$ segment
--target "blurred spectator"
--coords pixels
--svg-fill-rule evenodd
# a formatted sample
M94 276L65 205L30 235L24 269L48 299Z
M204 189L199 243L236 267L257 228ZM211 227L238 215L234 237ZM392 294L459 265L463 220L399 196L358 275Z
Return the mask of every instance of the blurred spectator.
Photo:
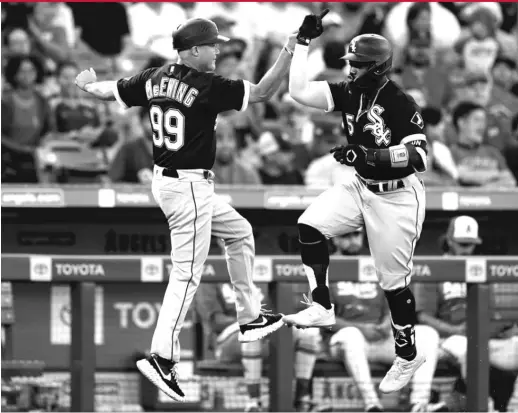
M319 158L313 160L308 167L305 174L305 184L308 188L317 189L326 189L336 184L352 178L355 172L353 168L337 163L332 154L327 154Z
M501 29L508 33L513 33L513 31L517 34L518 24L518 3L514 2L505 3L503 2L499 4L502 10L502 15L503 13L502 20Z
M493 65L499 52L500 47L496 37L497 22L495 16L487 9L481 8L469 16L468 25L468 29L459 40L455 46L455 48L462 57L464 66L474 73L488 73Z
M173 59L176 55L171 46L171 41L172 31L186 20L186 14L183 8L177 4L172 2L162 3L148 3L140 2L129 5L127 10L132 44L140 48L145 48L156 54L169 59Z
M310 115L308 108L296 102L289 94L284 94L280 107L280 116L278 124L278 130L284 141L288 142L294 157L294 165L297 170L302 173L308 166L311 159L315 156L311 152L312 147L315 143L315 125Z
M221 48L219 53L216 58L216 68L215 73L220 76L234 80L240 78L239 68L239 64L242 58L244 50L244 47L239 47L237 44L235 49L227 46L226 45L225 49Z
M241 39L232 38L231 40L218 46L220 51L216 59L216 68L215 73L223 77L231 79L250 78L243 70L241 66L247 49L247 44ZM219 119L225 118L231 122L236 134L238 143L238 149L244 148L249 140L256 140L259 136L262 120L260 115L260 111L255 105L251 105L243 112L230 111L222 114ZM215 23L224 28L229 25L232 27L234 22L224 17L219 16L215 19ZM222 35L231 36L231 33L223 33Z
M427 169L425 172L419 174L419 176L422 180L426 186L452 186L456 185L456 181L449 176L445 174L436 166L436 162L438 158L434 151L434 146L429 147L427 160L428 164ZM449 152L449 148L445 147L444 148Z
M259 171L263 185L303 185L303 180L302 175L293 167L293 155L289 151L289 145L277 134L267 131L260 136L258 143L258 148L262 163Z
M238 38L242 39L255 51L259 45L257 42L258 39L266 36L264 29L261 25L261 21L257 18L259 9L261 8L261 4L256 3L240 2L196 2L192 12L192 16L211 19L216 16L223 17L228 20L234 22L232 26L232 34L231 38ZM220 32L223 28L216 22Z
M112 57L120 55L130 43L128 18L125 6L121 3L105 3L97 2L91 3L75 2L70 4L79 35L81 41L86 48L105 57Z
M338 83L344 80L346 76L346 62L343 58L344 54L344 46L343 42L337 41L332 41L325 44L323 51L323 60L325 67L314 79L316 81L326 81L332 83Z
M512 94L518 97L518 75L517 64L516 60L510 58L502 57L498 57L495 61L492 71L492 77L494 81L494 88L499 87Z
M262 22L259 30L264 36L277 42L283 40L290 33L297 31L305 16L311 13L311 4L307 3L287 2L262 2L256 11L255 20Z
M501 88L495 88L490 78L486 74L466 73L464 83L455 91L456 97L452 102L452 112L454 106L463 101L468 101L478 104L486 109L487 121L487 127L484 134L484 142L492 145L501 150L505 147L510 137L510 122L512 118L513 111L518 107L518 99L513 96ZM447 142L452 143L456 141L453 125L446 130L446 138Z
M318 158L327 155L333 147L340 144L346 139L343 132L343 129L340 125L341 117L316 115L312 117L314 124L314 133L312 143L312 158Z
M50 104L55 120L56 131L65 138L71 137L82 140L92 141L98 137L102 130L101 125L100 115L97 109L97 102L90 99L85 99L75 84L75 78L79 72L78 66L72 62L67 62L60 65L56 72L58 83L60 88L59 94L50 98Z
M406 91L407 94L413 98L415 102L419 107L423 108L428 106L428 102L424 92L419 88L408 88Z
M370 33L381 34L382 27L382 23L379 19L380 15L385 13L383 10L385 6L381 3L375 4L371 4L359 2L345 2L343 3L337 3L337 8L335 9L343 19L343 22L341 30L343 38L346 42L348 42L358 35L364 33ZM371 29L374 31L367 31Z
M387 3L380 2L378 3L349 3L352 4L362 4L364 16L363 17L363 23L359 30L358 30L357 34L366 34L370 33L382 35L384 19L387 12L391 4Z
M516 180L518 181L518 112L514 117L512 123L512 130L513 138L507 146L505 147L503 152L508 165Z
M220 54L218 55L219 59L223 56L235 56L238 61L235 62L236 66L234 70L241 78L251 79L253 64L254 66L257 56L253 55L253 51L249 49L250 40L246 40L236 35L235 29L237 22L225 15L216 15L209 18L217 25L220 34L229 38L227 42L219 44L218 46Z
M365 236L363 227L360 227L358 230L339 236L334 237L330 239L331 246L331 250L333 255L342 256L354 256L359 255L364 247L364 242Z
M34 6L33 15L29 19L27 28L33 42L36 51L44 61L49 70L55 69L56 65L62 62L69 60L72 50L75 45L76 39L75 27L71 11L68 6L63 3L36 3Z
M16 3L6 2L2 4L1 8L2 18L2 32L8 32L15 28L21 28L26 30L28 25L28 18L32 13L34 5L29 3Z
M5 38L5 47L2 51L2 56L3 58L15 55L26 56L31 53L31 43L30 38L27 32L20 28L16 28L6 33Z
M392 43L394 50L394 66L400 66L404 59L404 52L410 44L418 39L424 39L429 38L430 42L430 46L434 52L439 53L445 50L451 49L459 38L461 32L460 25L456 17L439 3L432 2L430 3L400 3L394 6L386 15L384 29L382 34Z
M332 147L340 144L344 137L340 126L333 118L326 117L324 118L316 118L315 122L313 144L313 160L308 167L305 176L305 182L306 186L314 188L327 188L345 180L350 179L354 176L354 168L343 165L337 162L329 152Z
M479 19L481 14L489 17L483 17L489 21L494 22L495 30L495 37L499 46L501 55L510 56L510 57L518 55L518 45L516 33L512 33L501 30L501 26L503 22L502 3L480 2L468 2L463 5L460 16L460 19L468 24L474 20ZM516 26L516 21L514 23Z
M152 143L149 137L149 129L150 125L148 108L143 108L139 111L140 129L135 138L123 144L117 153L110 167L108 174L109 179L113 182L117 182L140 183L147 184L151 183L152 177L153 160L152 153Z
M364 403L365 411L379 412L384 410L374 386L370 371L369 363L377 362L389 365L393 360L394 342L391 332L391 320L383 291L377 283L343 282L330 283L330 291L336 314L336 323L332 328L330 333L322 328L324 342L328 344L330 354L333 359L344 363L356 384ZM438 355L439 337L436 331L428 326L416 325L415 330L417 349L426 355L427 362L416 372L412 379L412 388L410 398L411 407L410 411L439 411L442 406L428 405L432 383L436 367Z
M444 70L437 66L435 54L427 40L423 39L410 44L405 53L403 65L403 69L401 75L403 87L408 91L415 90L422 95L426 103L423 104L415 99L419 106L423 107L429 105L437 107L441 107L445 100L447 92L448 84Z
M14 56L8 60L5 70L5 78L12 89L2 94L2 120L1 124L2 134L2 182L38 182L35 151L45 136L52 128L52 119L50 109L45 99L36 89L36 85L41 83L43 79L43 69L38 59L33 56Z
M216 184L249 185L261 185L261 179L257 171L244 160L243 162L239 157L237 145L237 138L231 123L227 119L219 117L215 133L217 146L215 163L213 169Z
M444 133L445 123L444 118L440 110L432 107L426 107L421 111L426 128L425 133L427 137L429 144L428 168L422 175L424 182L428 185L452 185L456 184L459 174L449 147L444 142Z
M453 124L458 134L458 141L451 147L453 156L458 168L459 174L459 182L465 186L504 187L516 186L516 181L509 170L502 154L494 147L483 143L484 133L487 126L486 112L482 106L469 102L462 102L454 109L453 118Z
M450 359L459 364L462 378L466 379L466 360L467 348L466 325L466 284L458 282L447 282L443 283L415 283L415 291L418 315L419 321L436 329L441 337L440 359ZM489 342L489 359L492 366L490 376L490 393L493 398L498 411L505 411L513 390L516 373L507 376L505 382L501 373L497 380L492 379L496 370L503 370L512 371L518 369L518 333L517 324L513 325L513 321L518 322L518 320L502 320L501 314L495 311L493 301L490 309L492 322L490 327L491 333L491 338ZM479 226L476 220L469 216L458 216L451 220L446 235L442 238L445 255L454 256L471 256L476 248L482 241L479 235ZM462 411L463 406L454 406L450 411Z

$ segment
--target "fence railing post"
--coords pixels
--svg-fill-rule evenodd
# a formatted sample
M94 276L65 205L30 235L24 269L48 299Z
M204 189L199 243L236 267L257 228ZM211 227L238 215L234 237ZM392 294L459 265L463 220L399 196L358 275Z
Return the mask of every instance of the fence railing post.
M71 364L70 368L71 372L71 411L78 412L91 412L95 411L94 401L95 397L95 372L96 366L95 327L95 283L91 282L76 282L71 284L71 313L72 317L71 330Z
M271 336L270 347L269 376L270 411L288 412L293 410L293 390L294 368L294 359L293 342L291 329L284 327ZM273 282L269 284L269 293L273 301L275 311L284 314L290 314L294 312L293 303L293 290L291 284L279 282Z
M491 314L489 295L490 293L490 286L486 284L467 284L467 375L466 379L467 383L467 411L476 412L486 412L488 408L489 386L489 356L488 349Z

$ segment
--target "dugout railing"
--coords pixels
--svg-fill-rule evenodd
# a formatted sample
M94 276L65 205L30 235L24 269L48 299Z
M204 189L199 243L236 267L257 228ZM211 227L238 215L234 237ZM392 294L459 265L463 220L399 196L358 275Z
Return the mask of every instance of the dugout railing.
M2 281L10 281L14 283L48 283L71 284L71 341L70 362L71 384L71 411L95 411L94 398L96 364L96 353L94 317L96 284L117 283L163 283L165 287L170 267L170 258L166 256L65 256L10 254L2 254ZM467 330L468 342L467 411L488 411L488 349L490 314L490 283L518 283L518 257L467 257L457 258L422 256L415 259L414 282L467 282ZM294 311L294 305L292 283L306 283L299 256L258 256L254 270L254 280L259 283L268 283L268 294L275 310L286 314ZM291 411L293 403L293 349L290 329L284 328L272 336L268 371L269 377L270 411ZM335 281L351 281L368 282L377 281L371 257L332 257L330 268L330 280ZM204 275L203 282L229 282L223 257L210 257L208 262L217 270Z

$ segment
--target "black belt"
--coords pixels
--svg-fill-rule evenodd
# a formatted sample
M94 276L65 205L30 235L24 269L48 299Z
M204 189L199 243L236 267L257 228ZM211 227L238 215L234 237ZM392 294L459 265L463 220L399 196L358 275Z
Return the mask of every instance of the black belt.
M164 168L162 174L164 176L174 178L179 178L179 175L177 170L175 169L170 169ZM203 175L204 179L209 179L210 175L210 171L206 170L203 170Z
M388 182L380 183L374 184L376 183L369 183L364 179L358 175L358 177L372 193L380 193L393 191L399 189L405 188L405 184L404 184L403 180L393 180Z

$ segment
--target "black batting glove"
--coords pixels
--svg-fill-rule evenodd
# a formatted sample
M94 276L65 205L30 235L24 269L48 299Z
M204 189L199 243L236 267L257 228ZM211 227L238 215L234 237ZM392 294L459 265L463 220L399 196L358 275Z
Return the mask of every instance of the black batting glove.
M330 151L333 155L336 161L349 166L355 166L365 164L367 164L371 166L375 166L374 159L375 154L374 150L368 149L361 145L353 144L343 145L333 147Z
M304 20L302 24L299 29L299 32L297 36L297 43L308 46L311 40L319 37L324 31L323 27L322 22L323 17L329 12L329 9L325 9L319 16L313 14L305 16Z

